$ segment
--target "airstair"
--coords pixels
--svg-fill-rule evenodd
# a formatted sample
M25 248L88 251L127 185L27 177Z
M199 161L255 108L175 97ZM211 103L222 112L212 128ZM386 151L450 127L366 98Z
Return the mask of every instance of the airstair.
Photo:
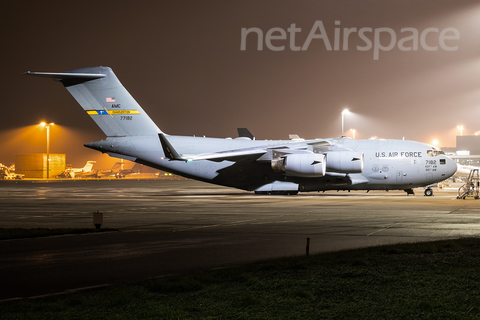
M472 169L469 174L466 184L459 188L458 193L457 199L464 199L468 197L472 197L475 199L479 199L479 190L480 182L479 173L479 169Z

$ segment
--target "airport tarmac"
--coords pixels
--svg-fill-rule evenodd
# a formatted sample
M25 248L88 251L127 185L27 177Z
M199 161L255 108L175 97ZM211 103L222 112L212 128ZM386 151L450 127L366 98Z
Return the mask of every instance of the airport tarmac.
M296 196L259 196L249 192L192 181L146 180L59 180L44 181L0 181L0 228L93 228L92 213L96 211L104 212L104 228L115 228L120 231L43 238L0 241L0 300L45 295L125 282L177 273L231 266L271 258L305 254L306 239L310 237L310 253L314 253L394 243L476 236L480 235L480 202L472 199L457 201L455 189L435 191L435 197L424 197L422 189L416 190L416 196L407 196L405 192L348 192L302 193Z

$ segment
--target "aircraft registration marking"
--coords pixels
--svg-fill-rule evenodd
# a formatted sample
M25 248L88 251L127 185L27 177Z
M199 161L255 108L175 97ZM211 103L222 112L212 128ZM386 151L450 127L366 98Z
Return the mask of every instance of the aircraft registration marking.
M87 110L87 114L92 115L105 115L109 114L114 115L122 115L139 114L141 113L137 110L108 110L110 111L104 110Z
M437 171L437 164L436 160L426 160L425 167L425 171L428 172L433 171Z

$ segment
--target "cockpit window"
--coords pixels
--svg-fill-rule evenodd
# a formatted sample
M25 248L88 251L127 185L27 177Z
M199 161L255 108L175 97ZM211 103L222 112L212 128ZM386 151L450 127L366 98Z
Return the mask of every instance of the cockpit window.
M442 151L433 147L433 150L427 150L427 156L429 157L433 157L437 156L441 154L443 155L446 154Z

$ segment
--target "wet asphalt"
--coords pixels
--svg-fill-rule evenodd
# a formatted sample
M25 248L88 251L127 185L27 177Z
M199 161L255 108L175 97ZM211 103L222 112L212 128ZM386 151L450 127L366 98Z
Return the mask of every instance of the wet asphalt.
M257 196L252 193L188 180L126 180L0 181L0 228L93 228L93 211L103 212L103 228L113 228L119 231L29 239L0 241L0 300L4 300L53 294L133 281L154 277L236 265L284 256L306 255L306 239L310 237L310 254L314 253L394 243L425 241L480 235L480 203L475 200L456 200L456 190L437 190L434 197L425 197L422 190L416 191L416 196L408 196L403 192L344 192L306 193L295 196Z

